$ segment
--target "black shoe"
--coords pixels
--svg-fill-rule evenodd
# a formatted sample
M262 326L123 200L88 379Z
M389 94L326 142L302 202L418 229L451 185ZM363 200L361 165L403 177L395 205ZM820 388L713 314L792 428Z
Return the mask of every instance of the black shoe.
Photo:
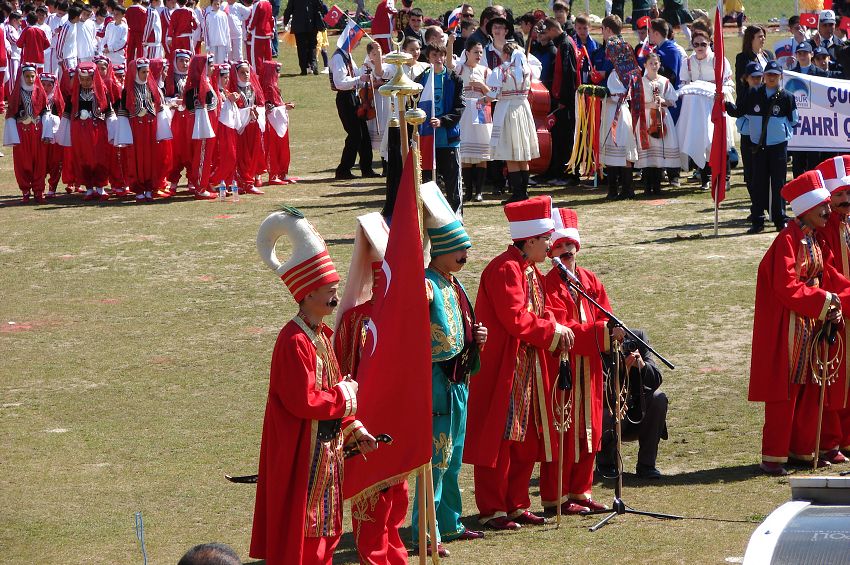
M570 187L574 187L580 185L580 177L579 177L575 175L570 175L565 178L565 186Z
M308 73L306 69L302 69L300 72L300 76L306 76Z
M310 68L310 72L317 76L319 75L319 72L316 65L314 63Z
M381 176L381 175L374 171L370 169L362 171L361 172L361 177L364 178L377 178Z
M649 480L659 479L663 476L661 472L655 467L650 467L645 465L637 464L636 467L636 474L638 478L645 479L651 479Z
M506 205L511 203L523 201L528 199L528 197L523 195L513 195L508 198L508 199L501 201L501 205Z
M615 465L603 465L597 464L597 471L602 478L610 480L617 479L618 475L618 471Z
M349 171L337 171L334 176L334 180L350 180L358 178Z
M765 230L764 229L764 225L756 224L755 224L749 228L746 232L746 233L751 235L754 234L760 233Z

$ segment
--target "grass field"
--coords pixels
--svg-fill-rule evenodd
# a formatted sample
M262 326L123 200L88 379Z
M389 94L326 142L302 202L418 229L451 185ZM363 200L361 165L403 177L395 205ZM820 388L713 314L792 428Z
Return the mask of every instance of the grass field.
M295 314L295 305L281 282L259 262L253 242L261 219L284 202L301 208L325 237L338 267L344 276L351 251L355 216L379 209L383 201L382 182L333 183L331 177L339 155L341 132L325 77L283 77L284 98L298 103L292 114L293 168L303 182L233 203L201 202L182 197L145 206L121 201L85 205L79 197L60 196L44 206L18 206L10 149L0 161L0 284L5 292L0 307L0 490L5 507L0 512L0 563L119 564L142 563L133 530L133 512L143 512L150 564L174 563L191 544L214 540L229 543L247 560L255 488L225 483L223 472L250 473L256 468L271 351L278 330ZM661 444L659 465L667 477L647 484L628 474L624 499L634 507L686 515L688 520L667 523L634 516L619 518L599 533L588 533L591 518L568 518L563 528L526 528L515 534L489 534L485 541L450 544L452 563L608 563L621 558L633 563L718 563L741 555L757 522L790 496L787 480L762 477L757 472L762 407L745 402L756 265L774 235L743 236L748 201L737 170L728 200L721 207L720 238L711 238L712 206L709 196L690 183L657 199L606 203L603 190L588 187L550 192L558 204L578 209L583 243L579 262L602 276L616 312L630 325L647 329L656 347L676 364L676 371L664 371L664 389L670 398L670 440ZM508 243L506 222L495 196L467 208L466 221L475 246L461 279L474 294L481 268ZM471 469L465 468L462 476L468 524L475 524ZM336 563L356 563L350 535L345 535ZM611 502L611 485L596 484L595 499ZM283 52L284 73L295 69L293 50ZM636 455L631 445L625 451L626 471L633 470Z

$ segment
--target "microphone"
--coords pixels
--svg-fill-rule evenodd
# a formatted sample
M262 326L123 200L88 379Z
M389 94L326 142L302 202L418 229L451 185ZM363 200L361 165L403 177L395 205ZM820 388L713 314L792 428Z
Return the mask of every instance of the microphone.
M560 259L559 257L553 257L551 261L554 267L558 269L563 279L566 281L568 280L579 287L583 287L582 283L575 274L568 269L566 267Z

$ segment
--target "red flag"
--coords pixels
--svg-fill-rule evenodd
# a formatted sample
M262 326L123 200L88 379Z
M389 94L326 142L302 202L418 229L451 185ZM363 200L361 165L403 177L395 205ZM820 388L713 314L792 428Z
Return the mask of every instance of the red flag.
M845 31L846 32L850 31L850 17L841 17L839 25L839 28Z
M327 14L323 18L324 22L331 28L335 28L340 20L344 15L343 11L336 5L332 5Z
M367 334L357 375L358 387L356 416L372 434L389 434L393 439L392 445L382 445L365 460L361 456L346 460L344 488L344 498L348 499L384 482L403 477L430 461L432 453L431 358L430 314L425 292L424 261L417 200L414 187L413 151L409 151L398 190L383 267L385 275L379 287L375 289L372 317L367 327Z
M810 13L805 13L800 15L800 25L801 25L809 29L816 29L818 25L818 15Z
M719 2L715 15L714 30L715 73L716 94L711 119L714 125L714 129L709 162L712 174L711 182L712 198L718 204L724 200L726 191L727 142L725 105L723 97L723 90L725 63L722 14Z

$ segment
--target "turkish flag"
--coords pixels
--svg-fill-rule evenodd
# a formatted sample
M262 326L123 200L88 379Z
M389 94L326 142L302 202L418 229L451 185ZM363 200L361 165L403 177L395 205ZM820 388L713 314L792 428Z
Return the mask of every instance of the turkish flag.
M841 17L839 25L839 28L847 32L850 32L850 17Z
M817 28L818 22L818 15L810 13L805 13L800 15L800 24L805 27L809 29L813 29Z
M344 13L337 5L333 5L329 10L327 14L323 18L323 20L328 26L332 28L336 27L340 19L344 17Z
M712 197L717 205L724 200L726 191L727 141L727 134L726 130L727 124L723 94L725 63L722 13L720 3L715 14L714 31L715 75L716 93L711 118L714 128L709 161L712 175L711 182Z
M367 326L367 334L357 375L358 389L356 418L373 434L388 434L394 439L391 445L382 445L366 459L358 456L347 459L345 465L344 498L349 499L373 487L381 488L382 483L397 481L430 461L432 453L431 339L429 305L426 296L422 237L419 218L419 199L414 186L414 151L410 151L405 163L394 209L383 267L384 276L374 292L372 317Z

